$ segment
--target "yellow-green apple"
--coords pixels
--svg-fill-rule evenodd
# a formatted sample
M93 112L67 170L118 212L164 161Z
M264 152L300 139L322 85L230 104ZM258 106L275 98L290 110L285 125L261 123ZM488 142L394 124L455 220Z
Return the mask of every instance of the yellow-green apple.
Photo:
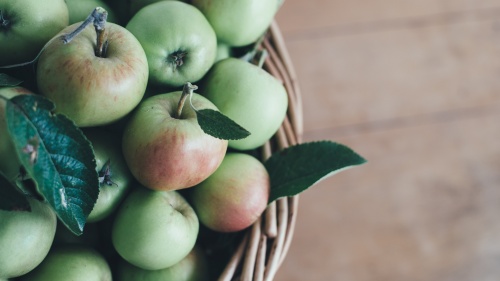
M23 281L74 281L87 281L91 280L108 281L112 280L111 270L107 262L100 253L89 247L81 245L67 245L63 247L57 247L52 249L44 260L39 266L29 273L19 278Z
M42 1L38 0L0 0L0 66L32 61L51 38L68 25L68 10L64 0L46 0Z
M126 28L132 32L140 42L148 58L150 83L174 87L183 85L187 82L195 82L202 78L213 64L215 59L217 42L215 34L211 26L201 12L193 6L180 1L161 1L146 6L137 12L128 23Z
M200 127L197 121L196 113L190 106L184 106L181 115L177 116L178 103L181 97L182 91L156 95L144 100L133 113L124 130L123 137L123 155L134 177L144 186L154 190L177 190L191 187L201 182L214 172L221 163L227 148L228 141L219 139L206 134ZM194 108L218 110L211 102L202 96L193 92L192 101Z
M110 22L117 23L117 19L115 14L113 10L107 4L101 0L65 0L68 8L69 16L69 24L73 24L79 22L84 21L91 12L97 7L101 7L105 9L108 13L107 17L107 21Z
M219 168L206 180L190 190L191 203L197 214L201 223L212 230L220 232L234 232L242 230L253 224L267 207L270 189L270 182L269 175L263 164L255 158L247 154L236 152L228 152Z
M130 10L130 14L133 15L139 11L139 10L148 5L161 1L169 1L167 0L129 0ZM169 0L172 1L181 1L179 0ZM182 1L185 2L187 1Z
M101 56L96 56L96 32L92 26L88 26L69 43L64 43L62 39L58 38L49 43L39 59L37 69L37 81L40 93L52 100L56 106L56 112L65 114L80 127L91 127L113 123L132 111L142 99L146 88L148 76L148 67L145 53L137 39L126 29L113 23L106 23L106 31L108 44L106 52ZM66 28L55 36L59 37L75 30L81 23L76 23Z
M212 102L221 112L249 131L252 134L246 138L239 140L229 140L229 147L240 150L248 150L256 148L262 145L272 137L281 125L285 117L288 105L288 97L285 89L281 82L264 70L248 62L235 58L226 58L216 63L210 71L206 75L199 91Z
M8 131L7 126L5 112L6 101L0 97L0 171L10 182L14 182L18 177L20 170L21 164L16 152L13 142ZM23 94L33 94L32 92L22 87L17 86L15 87L8 87L0 88L0 96L9 99L15 96Z
M123 199L130 188L133 178L123 157L121 146L121 139L117 134L101 128L95 128L85 129L84 133L91 143L93 148L99 179L100 186L98 199L87 219L87 222L93 222L101 220L106 217L116 209L118 205Z
M119 281L135 281L139 280L146 281L156 281L160 280L167 281L209 281L209 275L207 261L204 253L200 248L195 246L191 252L183 259L179 262L170 267L158 270L146 270L135 266L127 262L122 260L122 262L118 264L117 275Z
M176 191L154 191L140 187L131 192L117 211L112 230L112 242L119 255L129 263L146 270L158 270L172 266L186 257L195 245L199 229L199 221L194 211L187 201Z
M32 211L10 211L0 210L0 279L7 279L17 277L25 274L29 272L39 265L46 257L53 242L56 230L57 220L56 215L49 205L45 203L32 198L27 198ZM10 187L0 186L0 188L12 188Z
M192 0L191 4L195 6L202 12L213 27L219 40L233 46L244 46L254 42L265 32L271 23L278 9L278 2L281 0L240 0L236 1L232 0Z

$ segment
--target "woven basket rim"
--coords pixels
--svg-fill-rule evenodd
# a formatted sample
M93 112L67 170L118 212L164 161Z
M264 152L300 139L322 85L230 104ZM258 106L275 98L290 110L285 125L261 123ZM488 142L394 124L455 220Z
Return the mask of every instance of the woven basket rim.
M218 280L223 281L239 280L246 281L272 281L285 258L291 243L293 236L298 208L299 196L292 197L281 198L271 203L259 219L250 227L246 230L242 239ZM288 94L289 105L285 119L278 131L271 140L261 147L262 160L269 158L272 153L301 142L303 129L302 103L300 90L293 65L277 22L274 20L258 48L267 50L268 55L262 68L282 82Z

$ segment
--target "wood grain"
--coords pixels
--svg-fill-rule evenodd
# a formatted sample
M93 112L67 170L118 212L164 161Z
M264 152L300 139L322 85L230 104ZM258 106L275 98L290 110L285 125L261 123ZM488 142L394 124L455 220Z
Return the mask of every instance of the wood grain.
M368 159L367 165L340 173L316 185L301 196L296 231L289 252L275 280L280 281L310 280L371 281L476 281L499 280L500 272L500 106L500 1L435 0L311 1L287 0L277 17L299 78L304 100L304 141L330 139L346 144Z

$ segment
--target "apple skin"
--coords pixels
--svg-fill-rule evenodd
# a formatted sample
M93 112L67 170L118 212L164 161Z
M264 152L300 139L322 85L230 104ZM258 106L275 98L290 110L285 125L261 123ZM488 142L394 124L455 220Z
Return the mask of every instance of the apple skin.
M239 150L249 150L254 149L262 145L274 135L281 125L285 117L288 105L288 97L285 89L281 82L264 70L248 62L235 58L226 58L216 63L204 78L199 91L212 102L214 103L221 112L249 131L252 134L246 138L239 140L229 140L229 147Z
M195 111L189 105L189 101L187 101L182 111L181 118L177 119L173 117L177 110L177 105L182 92L178 91L170 93L156 95L148 98L142 102L134 112L124 129L122 145L124 157L129 168L135 178L144 186L154 190L177 190L191 187L201 182L214 172L221 163L227 149L228 141L215 138L203 132L198 123ZM192 102L195 108L218 110L209 100L193 92Z
M217 40L215 33L206 19L200 11L191 5L178 1L161 1L146 6L137 12L128 23L126 27L141 42L148 59L150 78L150 83L174 87L181 86L188 82L194 83L203 77L215 61ZM185 56L181 59L176 59L181 52Z
M101 7L105 9L108 13L107 20L109 22L117 23L117 18L113 10L104 2L100 0L65 0L68 8L69 16L69 24L72 24L83 21L89 16L96 7Z
M278 9L278 0L240 0L236 1L232 0L192 0L191 4L198 8L206 17L214 29L217 36L218 40L232 46L237 47L248 45L258 40L259 37L262 36L270 25Z
M130 6L130 14L134 15L136 13L141 9L146 6L160 1L180 1L178 0L129 0ZM185 2L187 1L182 1Z
M16 150L13 142L8 131L5 113L6 101L0 98L0 171L10 182L14 182L18 178L20 170L21 164L16 152ZM33 94L32 92L22 87L17 86L15 87L8 87L0 88L0 95L9 99L19 95L26 94Z
M191 252L183 259L179 262L168 268L157 270L145 270L130 264L122 260L117 269L118 280L123 281L135 281L139 280L144 281L155 281L159 280L166 281L209 281L209 275L206 257L202 250L198 247L195 246Z
M63 247L58 247L51 250L43 262L35 269L26 275L20 278L21 281L65 281L69 280L74 281L87 281L91 280L108 281L112 281L112 277L111 270L106 260L96 251L91 248L80 245L67 245Z
M17 211L8 211L0 210L0 277L5 279L17 277L27 273L35 268L44 260L48 253L53 242L56 230L57 220L55 213L48 204L28 197L28 201L31 207L31 212Z
M42 1L38 0L0 0L0 9L4 19L10 21L5 25L0 22L0 51L0 66L32 61L51 38L68 25L68 10L64 0L46 0Z
M185 258L194 247L199 230L199 221L193 209L183 197L176 191L154 191L140 187L129 194L117 212L112 231L112 241L116 250L123 259L136 266L148 270L158 270L172 266Z
M52 100L56 106L56 112L65 114L80 127L91 127L109 124L118 120L133 110L143 97L146 88L148 77L148 68L146 56L140 44L133 35L121 26L111 23L107 23L106 27L109 43L106 57L97 57L94 50L96 38L94 27L90 25L69 43L65 44L60 39L52 40L40 57L37 69L37 83L41 94ZM81 23L76 23L64 29L58 36L72 32Z
M100 127L83 130L85 135L92 144L98 173L101 172L109 160L109 178L105 178L105 182L100 183L100 189L98 198L94 207L87 219L88 223L102 220L113 212L124 198L126 194L130 189L133 179L132 175L129 170L122 155L121 142L121 138L117 135Z
M191 203L197 214L201 223L205 226L215 231L222 232L234 232L242 230L253 224L267 207L270 189L270 179L267 171L261 162L252 156L243 153L233 152L228 152L221 165L209 178L190 190Z

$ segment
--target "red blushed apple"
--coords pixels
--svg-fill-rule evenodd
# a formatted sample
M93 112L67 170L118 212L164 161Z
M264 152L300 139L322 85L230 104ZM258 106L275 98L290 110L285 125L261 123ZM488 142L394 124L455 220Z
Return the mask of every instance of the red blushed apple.
M198 215L200 222L212 230L222 232L234 232L242 230L248 227L254 223L267 207L270 189L270 179L267 171L261 162L252 156L242 153L228 153L219 167L212 175L200 184L193 188L191 193L192 205Z
M191 187L201 182L213 173L221 163L227 148L227 141L215 138L203 132L197 121L196 112L189 106L184 107L180 116L175 117L182 91L169 93L157 95L145 99L134 112L125 128L123 138L123 154L133 176L143 185L154 190L176 190ZM197 94L193 94L192 103L196 109L217 109L212 103L205 98Z

